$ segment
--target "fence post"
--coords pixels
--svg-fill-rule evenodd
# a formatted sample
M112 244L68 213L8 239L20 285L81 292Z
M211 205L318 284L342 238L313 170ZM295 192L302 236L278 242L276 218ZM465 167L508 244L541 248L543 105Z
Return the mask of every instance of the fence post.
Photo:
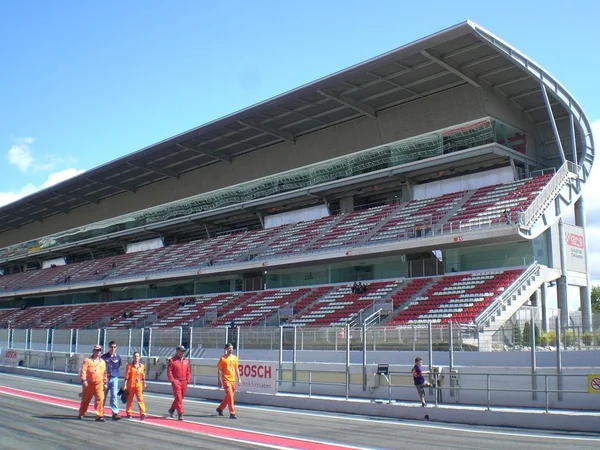
M487 409L489 412L490 408L490 398L491 394L490 389L490 374L487 374L486 379L486 383Z
M363 354L363 391L367 391L367 328L366 324L363 324L362 328L363 340L363 346L362 350Z
M296 373L297 351L297 327L298 326L294 325L293 330L293 339L292 360L292 374L293 386L295 386L296 377Z
M533 317L530 320L530 333L531 355L531 360L532 382L532 400L537 400L537 370L536 353L535 330L535 323Z
M131 348L132 334L132 330L130 327L128 335L128 354L127 352L128 357L132 355Z
M449 375L450 397L454 397L455 393L454 392L454 382L452 374L453 369L454 365L453 359L454 355L453 344L453 322L450 320L448 323L448 331L449 353Z
M346 332L346 401L349 397L350 379L350 325L346 324L345 328Z
M189 340L188 344L189 352L189 358L191 359L193 356L192 351L193 353L193 327L190 327L189 330Z
M76 329L75 332L75 353L78 353L79 337L79 329ZM53 331L54 333L54 328ZM53 343L52 346L53 348ZM54 339L53 340L54 342ZM52 352L52 349L51 350Z
M563 398L562 393L563 384L562 381L562 370L561 337L561 327L560 316L555 317L556 349L556 355L557 359L556 363L557 367L557 381L558 401L562 401Z

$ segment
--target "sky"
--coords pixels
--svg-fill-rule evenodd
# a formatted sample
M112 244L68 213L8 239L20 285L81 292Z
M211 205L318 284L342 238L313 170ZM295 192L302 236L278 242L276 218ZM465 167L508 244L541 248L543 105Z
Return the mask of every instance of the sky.
M597 144L600 148L600 94L595 85L600 69L600 2L596 0L572 0L558 8L539 0L491 2L471 1L451 2L434 0L429 2L328 0L279 1L273 0L215 2L182 0L171 2L147 0L88 2L65 0L50 2L20 1L0 1L0 183L0 206L152 144L468 19L483 26L542 65L574 95L592 122ZM592 278L600 283L600 196L592 195L600 186L598 161L584 195L587 211L589 264Z

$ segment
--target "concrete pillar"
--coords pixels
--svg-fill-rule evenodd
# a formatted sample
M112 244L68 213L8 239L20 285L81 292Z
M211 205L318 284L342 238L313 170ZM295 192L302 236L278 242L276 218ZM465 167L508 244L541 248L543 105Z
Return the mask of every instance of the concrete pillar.
M540 290L541 302L541 307L542 325L542 329L544 332L548 331L547 311L546 294L546 283L544 282L541 286L539 292Z
M560 313L561 323L564 325L569 323L567 288L567 274L566 251L566 246L564 232L564 228L562 219L559 219L558 224L560 255L561 276L557 281L557 303Z
M567 300L567 277L562 276L557 279L557 303L560 310L560 315L561 323L568 325L569 323L568 298Z
M583 229L584 244L585 266L587 270L586 277L586 286L580 288L580 305L582 313L582 321L583 331L587 332L592 330L591 294L590 289L589 270L587 252L587 246L586 225L584 203L583 196L575 203L574 213L575 211L575 224Z
M339 200L340 208L341 212L344 213L349 213L353 211L354 211L354 197L352 196L347 196L349 197L344 197Z
M539 301L540 294L539 289L535 291L530 298L530 300L531 306L538 307L540 302Z

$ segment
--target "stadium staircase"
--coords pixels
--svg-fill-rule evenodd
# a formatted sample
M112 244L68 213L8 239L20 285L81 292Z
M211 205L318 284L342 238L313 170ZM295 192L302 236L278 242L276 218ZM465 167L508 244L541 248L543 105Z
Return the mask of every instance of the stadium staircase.
M535 261L503 291L476 319L475 322L479 331L479 345L480 351L492 351L492 335L501 328L530 298L540 286L545 282L541 274L541 267Z
M582 168L570 162L565 162L549 181L544 186L537 196L529 205L523 213L520 223L519 231L522 236L530 239L538 236L558 219L561 213L565 211L567 207L575 202L581 194L582 182L581 172Z

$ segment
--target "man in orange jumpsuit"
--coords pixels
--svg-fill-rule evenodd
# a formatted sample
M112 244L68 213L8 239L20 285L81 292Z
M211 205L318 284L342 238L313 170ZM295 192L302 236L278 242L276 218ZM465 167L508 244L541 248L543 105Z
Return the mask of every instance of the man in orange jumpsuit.
M80 373L83 389L79 413L79 418L81 421L86 413L92 397L95 397L95 403L96 421L100 422L104 422L104 409L103 405L104 397L104 392L107 382L107 375L105 362L100 357L102 349L99 345L93 345L93 355L83 361Z
M184 357L185 353L185 347L179 345L176 349L176 355L169 359L167 369L167 377L172 386L174 400L168 412L173 419L175 410L178 414L178 420L183 420L183 415L184 411L183 404L183 399L187 388L187 384L191 381L191 376L189 360Z
M127 365L124 381L124 385L128 392L126 407L127 418L132 418L132 405L134 396L136 396L140 413L140 419L144 421L146 414L146 410L143 397L143 391L146 387L145 370L145 366L140 361L140 357L139 352L133 352L133 362Z
M219 388L223 387L225 391L225 396L222 402L216 410L219 416L223 416L223 411L227 406L229 409L230 419L237 419L234 404L234 395L236 388L236 381L241 384L241 378L238 365L238 358L232 354L233 350L233 346L230 342L225 345L225 353L219 360L217 364L218 372L218 386Z

